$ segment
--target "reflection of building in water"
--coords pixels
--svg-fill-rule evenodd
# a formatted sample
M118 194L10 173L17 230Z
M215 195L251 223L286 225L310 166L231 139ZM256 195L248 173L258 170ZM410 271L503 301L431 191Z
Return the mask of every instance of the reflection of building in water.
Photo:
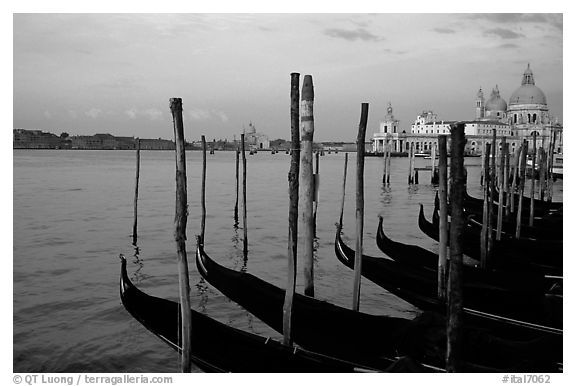
M498 137L505 137L510 144L511 152L519 147L524 139L531 141L534 132L537 137L537 147L547 148L556 134L554 153L563 153L563 125L550 116L545 94L535 85L533 74L529 64L522 77L521 85L512 94L508 104L501 96L497 85L492 91L489 98L485 101L482 89L476 94L475 113L475 120L465 121L465 133L467 137L466 152L472 154L480 154L484 143L492 138L494 128ZM437 135L442 134L449 135L451 126L455 121L440 120L437 115L431 111L423 111L411 126L411 130L407 133L399 128L399 121L394 119L391 105L389 102L385 118L380 124L380 131L373 134L372 143L372 152L383 152L385 143L392 145L392 151L401 152L407 152L410 143L414 143L417 152L430 152L433 146L437 146Z
M270 147L270 143L269 139L267 135L260 133L256 133L255 125L250 121L248 129L245 133L245 141L249 149L267 149Z

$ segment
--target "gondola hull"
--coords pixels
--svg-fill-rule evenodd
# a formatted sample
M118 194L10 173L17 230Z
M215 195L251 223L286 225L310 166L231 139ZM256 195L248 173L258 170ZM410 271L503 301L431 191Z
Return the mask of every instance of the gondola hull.
M309 349L342 358L353 355L357 362L379 367L378 363L395 351L410 356L417 360L426 360L422 363L443 368L445 353L440 347L444 345L445 322L443 318L434 314L425 314L413 320L372 315L356 312L302 295L295 294L293 308L292 337L296 343ZM281 332L284 299L285 291L270 284L248 273L233 271L218 264L207 256L200 244L197 249L197 264L199 271L208 282L274 329ZM470 371L502 371L506 368L524 366L534 371L558 371L554 364L549 362L549 358L541 360L540 355L544 346L549 345L548 339L520 343L521 350L516 342L505 341L484 333L474 332L466 335L468 340L476 342L466 352L466 368ZM538 364L533 363L538 356Z
M524 296L496 288L485 288L465 283L464 287L465 315L473 324L486 327L496 331L501 331L508 336L521 337L544 334L558 337L562 337L562 301L550 296ZM434 275L424 270L399 264L391 260L362 255L362 275L383 288L423 310L434 310L444 312L444 304L436 299L437 285ZM354 251L344 244L338 231L335 246L335 251L339 260L350 268L354 269Z
M280 342L232 328L209 317L192 310L192 331L191 342L192 352L191 361L205 372L284 373L302 373L306 372L323 373L356 372L372 372L376 369L298 348L284 346ZM128 312L147 329L175 350L181 352L179 303L148 295L138 289L129 279L126 270L126 260L122 257L120 288L121 301ZM400 370L407 371L408 367L400 366Z

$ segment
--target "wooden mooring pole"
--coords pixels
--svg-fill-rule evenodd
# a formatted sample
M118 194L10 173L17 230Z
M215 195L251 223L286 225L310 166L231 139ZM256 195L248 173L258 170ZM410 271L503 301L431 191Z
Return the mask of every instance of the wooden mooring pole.
M533 145L532 148L532 156L531 179L530 203L529 225L531 228L534 224L535 199L535 191L536 169L536 163L537 159L536 152L537 154L536 139L536 130L532 134Z
M298 226L298 202L300 149L299 126L299 100L300 96L299 89L299 73L291 73L291 105L290 109L291 119L291 148L292 146L290 168L288 176L289 194L289 216L288 221L289 225L288 240L288 278L283 309L283 343L291 347L293 343L292 334L292 308L296 282L297 262Z
M177 254L179 285L180 308L181 316L181 345L182 351L181 362L182 372L187 373L191 371L191 312L189 276L186 248L187 198L186 166L184 134L182 112L182 98L170 98L170 107L173 118L176 154L176 193L175 230L174 234L177 248Z
M411 142L409 144L409 150L408 152L409 164L408 183L411 184L415 183L414 182L413 177L413 160L414 144L415 143Z
M343 175L342 196L341 204L341 208L338 227L338 233L341 230L343 221L343 215L345 203L346 182L347 174L348 157L348 153L345 153L344 168Z
M438 142L439 157L438 166L438 175L439 209L440 213L439 226L439 248L438 271L438 299L444 302L447 300L446 288L447 282L447 269L448 237L447 214L447 188L448 184L447 165L447 135L438 135Z
M319 166L320 152L318 151L315 156L315 162L314 185L314 195L313 216L314 232L314 236L316 236L317 213L318 209L319 201L319 189L320 181Z
M363 236L364 208L364 155L365 151L364 147L366 130L368 115L368 103L361 103L361 115L357 139L357 169L356 192L356 246L354 268L353 304L351 309L359 311L362 264Z
M436 155L436 147L433 143L432 145L431 154L431 184L437 184L438 180L436 172L436 159L435 161Z
M490 185L489 181L490 177L490 158L491 144L486 142L485 147L485 151L486 157L484 157L483 173L485 177L484 179L483 194L484 201L483 206L482 228L480 238L481 236L481 269L487 269L488 267L489 253L488 246L489 220L489 212L490 208L489 203L490 198L489 189Z
M238 216L239 189L239 163L240 151L237 147L236 150L236 158L235 167L236 183L235 198L234 217L234 221L236 225L236 227L239 221Z
M447 340L446 363L446 372L456 372L460 371L463 347L463 308L462 277L463 233L465 226L463 207L465 183L464 160L464 149L465 145L464 124L459 123L452 127L451 134L451 189L450 193L451 205L450 246L450 258L448 304Z
M505 159L505 177L504 181L505 193L506 193L505 198L505 215L507 219L510 215L510 209L511 205L512 197L510 186L510 156L511 158L510 149L510 144L508 143L506 144Z
M201 136L202 150L202 166L201 189L201 225L200 242L204 245L205 232L206 210L205 196L206 178L206 168L207 164L206 153L207 147L205 137L204 135Z
M503 137L502 142L502 148L500 156L499 184L498 212L497 216L497 225L496 240L501 240L502 227L504 211L504 205L506 185L505 180L505 165L506 155L508 152L508 143L506 143L506 137Z
M134 214L133 231L132 235L133 241L133 245L136 246L137 244L137 209L139 190L139 185L140 163L140 140L138 137L136 140L136 172L135 183L134 206Z
M392 143L389 143L387 149L387 166L386 171L387 169L386 183L388 184L390 183L391 165L391 157Z
M545 188L548 171L546 155L546 152L542 146L538 151L539 156L538 160L539 164L539 199L543 201L545 196Z
M304 286L304 293L309 296L314 297L314 273L313 254L314 232L313 202L314 194L313 157L314 114L313 112L314 96L313 80L311 75L305 75L303 82L301 100L301 169L302 204L303 246L302 250L303 256Z
M388 148L388 141L386 140L384 140L383 147L383 172L382 183L386 183L387 172L388 162L387 164Z
M248 251L248 242L247 219L247 199L246 194L247 186L246 188L247 172L247 165L245 151L245 135L243 132L241 135L241 147L243 170L243 179L242 188L243 192L242 195L243 217L243 251L244 259L247 259Z
M496 163L498 148L496 133L496 129L493 129L492 134L492 142L491 161L489 185L490 189L489 190L488 214L489 212L488 221L488 226L487 241L488 245L487 247L488 259L491 259L493 249L494 241L494 226L495 224L494 207L496 184Z
M516 216L516 227L515 236L517 239L520 238L521 234L522 214L523 200L525 184L526 169L526 165L528 148L528 142L525 140L523 140L521 155L520 166L519 171L520 169L520 183L518 195L518 204Z

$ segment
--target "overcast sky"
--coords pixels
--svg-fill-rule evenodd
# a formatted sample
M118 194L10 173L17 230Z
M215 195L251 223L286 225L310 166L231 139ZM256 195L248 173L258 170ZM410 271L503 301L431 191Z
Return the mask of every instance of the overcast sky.
M290 73L312 74L315 88L315 139L319 141L338 140L355 141L362 101L370 103L367 139L375 132L390 101L402 129L407 129L422 110L432 109L442 120L474 119L476 93L481 86L487 97L496 84L507 103L511 94L520 84L526 65L530 63L536 84L545 93L551 114L563 121L563 39L563 18L561 14L167 14L15 14L13 33L14 128L39 129L59 134L64 131L72 135L101 133L148 138L171 138L173 134L168 100L172 97L183 97L184 121L187 139L232 138L251 122L271 139L290 137Z

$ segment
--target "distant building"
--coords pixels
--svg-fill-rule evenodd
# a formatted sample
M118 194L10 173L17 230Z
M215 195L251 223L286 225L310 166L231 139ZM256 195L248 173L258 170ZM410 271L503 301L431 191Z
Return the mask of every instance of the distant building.
M175 150L175 142L171 140L167 140L159 138L157 139L140 139L140 148L143 150Z
M65 139L54 134L36 130L14 129L13 132L13 149L59 149L65 147Z
M248 128L245 134L245 142L249 149L270 149L270 143L269 139L267 135L261 133L257 133L255 126L251 121Z
M563 129L562 125L550 117L545 95L535 84L532 71L529 64L523 75L520 87L513 92L508 103L500 96L500 92L497 85L492 91L488 100L484 100L484 94L481 88L476 94L475 119L465 122L465 133L467 137L466 153L477 154L481 152L486 141L491 140L494 128L498 138L506 137L511 146L511 151L516 150L521 144L523 140L531 140L534 132L537 137L537 146L546 148L556 136L554 153L563 153ZM399 122L393 119L391 105L389 104L387 117L380 124L380 131L374 134L372 141L372 152L382 152L386 143L392 144L394 151L408 152L410 143L414 143L417 152L430 152L433 146L437 146L437 138L439 134L450 135L450 127L455 121L440 120L433 111L423 111L412 124L410 133L399 132Z

